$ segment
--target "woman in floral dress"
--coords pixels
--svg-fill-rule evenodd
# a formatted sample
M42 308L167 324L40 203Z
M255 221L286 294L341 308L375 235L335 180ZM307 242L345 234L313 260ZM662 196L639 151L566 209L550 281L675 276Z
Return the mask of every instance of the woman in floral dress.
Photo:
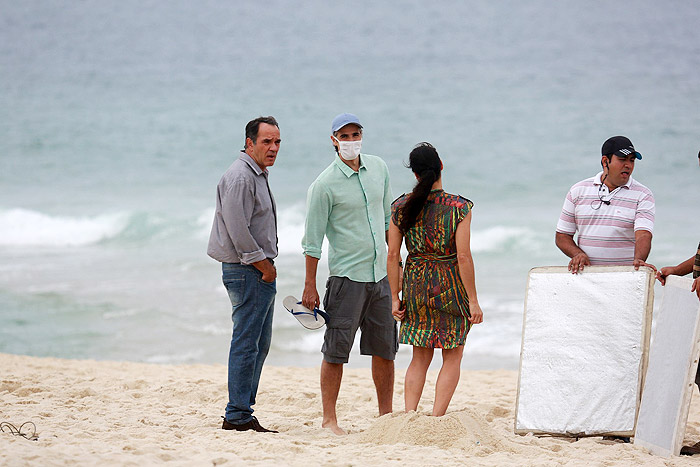
M441 173L443 166L435 148L428 143L420 143L410 152L409 165L418 181L412 192L401 196L393 202L389 235L388 274L392 296L392 313L397 320L401 320L400 343L413 345L413 355L405 377L405 408L407 412L417 409L435 348L442 349L443 363L437 380L432 416L444 416L459 380L461 361L466 338L472 324L481 323L483 318L476 291L473 262L470 249L470 227L472 202L460 196L446 193L442 188ZM400 277L400 248L405 237L408 254L401 284Z

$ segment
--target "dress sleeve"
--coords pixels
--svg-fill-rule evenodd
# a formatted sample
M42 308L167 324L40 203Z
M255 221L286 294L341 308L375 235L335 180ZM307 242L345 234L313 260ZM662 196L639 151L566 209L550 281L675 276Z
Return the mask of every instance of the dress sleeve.
M471 211L474 204L471 200L464 198L460 197L459 201L460 201L457 211L457 220L456 218L457 223L461 222L467 215Z
M400 214L401 209L405 203L405 199L406 195L403 194L391 203L391 219L394 224L398 226L400 222Z

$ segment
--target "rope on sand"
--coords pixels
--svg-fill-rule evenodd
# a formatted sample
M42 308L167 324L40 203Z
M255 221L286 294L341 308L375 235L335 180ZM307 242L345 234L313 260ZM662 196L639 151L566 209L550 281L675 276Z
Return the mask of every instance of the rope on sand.
M32 421L27 421L20 425L19 428L8 422L0 422L0 432L8 432L13 435L22 437L26 439L34 441L38 440L38 436L36 432L36 426ZM29 428L23 432L25 425ZM29 430L33 430L30 432Z

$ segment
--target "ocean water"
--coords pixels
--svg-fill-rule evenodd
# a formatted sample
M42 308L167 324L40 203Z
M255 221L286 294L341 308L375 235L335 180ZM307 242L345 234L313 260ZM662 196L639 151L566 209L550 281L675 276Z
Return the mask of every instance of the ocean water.
M280 306L284 295L301 295L304 273L301 246L306 188L333 157L329 138L331 118L342 111L357 113L365 127L363 151L382 156L389 165L395 196L411 190L413 177L404 164L411 147L422 140L434 143L444 160L444 188L474 200L472 243L484 323L474 328L466 345L464 368L517 368L527 272L531 267L567 264L554 245L554 228L569 186L598 172L602 141L616 133L629 136L643 156L633 175L656 193L657 222L650 262L662 267L688 258L697 247L700 128L700 7L686 1L498 2L454 1L358 2L167 2L126 0L118 3L41 1L3 2L0 14L0 352L59 357L178 363L225 363L230 335L230 307L216 262L205 256L217 181L242 148L244 124L258 115L275 115L284 141L269 180L278 202L280 250L277 305L270 365L319 365L322 333L304 330ZM369 359L354 352L350 364L367 367ZM406 366L411 351L403 345L397 363ZM327 268L323 260L317 282L322 293Z

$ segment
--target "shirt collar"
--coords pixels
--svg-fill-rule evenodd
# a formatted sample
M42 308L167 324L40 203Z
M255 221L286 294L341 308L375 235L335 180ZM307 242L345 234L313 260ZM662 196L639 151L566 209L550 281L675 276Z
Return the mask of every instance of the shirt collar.
M593 180L594 185L599 186L597 185L602 185L602 179L601 181L604 171L600 171L594 178L594 182ZM617 188L623 188L621 187L627 188L629 189L633 181L633 179L630 175L628 182L625 184Z
M257 175L266 174L268 170L264 170L260 168L253 158L244 151L241 151L240 159L247 163L256 174Z
M348 178L358 172L356 172L341 160L340 156L336 154L334 162L340 169L344 175ZM366 168L363 161L361 154L357 157L360 157L360 163L358 173L360 169Z

